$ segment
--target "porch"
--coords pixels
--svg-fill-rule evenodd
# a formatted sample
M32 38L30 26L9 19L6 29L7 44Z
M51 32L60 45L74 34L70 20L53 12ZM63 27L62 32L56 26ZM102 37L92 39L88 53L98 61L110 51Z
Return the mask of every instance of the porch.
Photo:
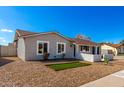
M98 45L83 45L79 44L77 45L76 46L76 54L77 58L81 60L88 61L92 62L101 61L102 57L100 49L100 46Z

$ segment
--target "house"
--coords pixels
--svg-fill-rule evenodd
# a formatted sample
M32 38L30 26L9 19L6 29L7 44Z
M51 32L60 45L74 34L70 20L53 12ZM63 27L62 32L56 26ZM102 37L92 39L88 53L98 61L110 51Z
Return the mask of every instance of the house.
M124 45L122 44L114 44L102 43L101 46L101 53L108 54L112 54L116 56L119 54L123 54L124 52Z
M16 32L14 40L15 45L16 43L17 51L17 56L23 60L25 61L28 60L42 60L43 58L44 53L49 53L49 59L62 59L64 54L64 58L73 58L88 61L94 62L95 61L101 61L100 46L101 45L94 42L87 38L82 38L79 36L76 38L69 38L57 32L47 32L37 33L21 30L17 29Z

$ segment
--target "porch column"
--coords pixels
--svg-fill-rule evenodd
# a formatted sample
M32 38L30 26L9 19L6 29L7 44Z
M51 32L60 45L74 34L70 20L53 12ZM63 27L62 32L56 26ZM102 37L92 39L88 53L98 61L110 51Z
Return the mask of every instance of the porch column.
M79 49L79 45L77 43L76 45L76 54L78 54Z
M96 45L95 50L95 54L97 54L98 45L97 47Z
M79 46L80 45L76 44L76 58L79 58L79 54L80 56L79 51Z

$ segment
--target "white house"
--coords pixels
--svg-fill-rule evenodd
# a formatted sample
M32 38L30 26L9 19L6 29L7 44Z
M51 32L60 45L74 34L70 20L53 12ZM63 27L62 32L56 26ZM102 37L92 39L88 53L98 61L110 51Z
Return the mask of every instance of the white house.
M23 60L42 60L45 53L49 53L49 59L62 59L64 54L64 58L73 58L82 60L87 61L93 62L97 61L101 61L101 56L100 45L92 41L87 38L82 38L84 37L79 36L75 38L69 38L57 32L51 32L37 33L21 30L18 29L16 32L14 41L15 41L17 48L17 56Z

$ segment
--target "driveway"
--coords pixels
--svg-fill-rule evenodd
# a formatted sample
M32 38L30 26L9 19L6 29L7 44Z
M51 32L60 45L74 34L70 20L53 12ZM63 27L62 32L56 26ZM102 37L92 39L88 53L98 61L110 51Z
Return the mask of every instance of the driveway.
M102 78L89 83L83 85L80 87L124 87L124 70L120 71L115 73Z
M17 58L16 57L14 58L15 57L11 58L9 58L5 57L7 58L2 57L1 59L0 57L0 67L10 63L15 61Z

